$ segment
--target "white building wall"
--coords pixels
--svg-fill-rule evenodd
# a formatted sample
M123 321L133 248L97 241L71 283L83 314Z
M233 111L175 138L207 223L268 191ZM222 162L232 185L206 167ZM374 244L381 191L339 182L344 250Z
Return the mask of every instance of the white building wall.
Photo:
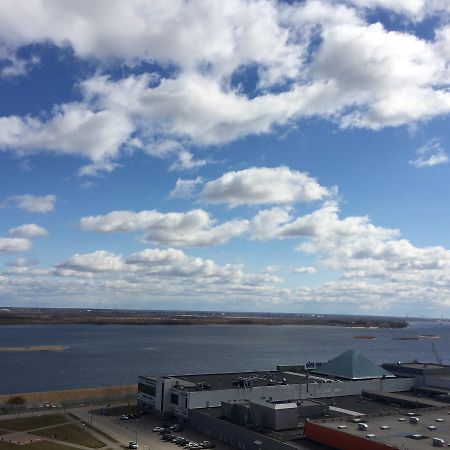
M261 399L271 399L275 401L341 396L352 395L360 395L363 390L369 391L378 390L389 392L396 392L408 390L412 388L415 382L414 378L407 378L352 381L347 381L324 383L313 383L297 385L268 386L240 389L213 390L209 391L189 392L189 409L193 409L220 406L222 401L242 400L257 401Z
M423 384L426 386L430 386L448 389L450 389L450 377L430 376L423 376L424 380Z

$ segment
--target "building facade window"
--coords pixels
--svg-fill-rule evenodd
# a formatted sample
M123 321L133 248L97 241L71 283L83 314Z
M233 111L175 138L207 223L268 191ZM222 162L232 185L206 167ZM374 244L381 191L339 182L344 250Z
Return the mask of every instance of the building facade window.
M171 393L171 403L177 405L178 405L179 400L179 396L177 394Z

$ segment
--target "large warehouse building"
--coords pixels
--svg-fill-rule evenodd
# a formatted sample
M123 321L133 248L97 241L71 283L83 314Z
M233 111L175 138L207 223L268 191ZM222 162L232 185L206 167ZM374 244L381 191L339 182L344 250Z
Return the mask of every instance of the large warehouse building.
M313 449L353 449L416 448L416 438L406 436L411 430L428 437L417 439L435 446L447 441L445 428L440 421L435 434L427 415L420 419L427 410L441 408L450 398L450 391L445 387L450 380L450 367L438 364L404 363L386 364L381 367L355 351L350 350L327 362L293 366L278 366L277 370L265 371L155 376L139 376L138 403L140 408L151 411L162 417L173 417L188 424L193 428L243 450L274 450ZM407 444L401 447L390 446L396 430ZM403 424L412 414L417 427L409 430L413 423ZM438 410L441 416L447 412ZM424 425L430 433L425 434ZM388 429L394 430L390 435Z
M173 415L186 420L191 410L213 407L220 407L223 401L245 400L256 402L263 400L280 401L314 399L352 395L358 395L363 391L380 391L393 392L409 390L415 385L415 377L396 377L375 364L364 356L354 351L348 351L315 369L306 369L302 366L291 366L289 370L263 371L233 373L199 374L192 375L140 376L138 382L138 404L142 409L151 410L161 415Z

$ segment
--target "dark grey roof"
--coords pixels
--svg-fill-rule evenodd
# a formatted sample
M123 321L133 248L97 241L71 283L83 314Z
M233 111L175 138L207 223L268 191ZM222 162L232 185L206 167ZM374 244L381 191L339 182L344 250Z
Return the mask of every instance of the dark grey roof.
M384 376L392 376L391 374L361 354L353 350L348 350L326 363L315 371L326 375L355 380L360 379L365 379L380 378Z

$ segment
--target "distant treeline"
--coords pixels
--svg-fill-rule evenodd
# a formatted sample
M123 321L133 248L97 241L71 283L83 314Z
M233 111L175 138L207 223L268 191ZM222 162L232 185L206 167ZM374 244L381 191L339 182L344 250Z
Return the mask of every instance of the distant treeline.
M215 313L186 314L133 311L54 309L49 310L39 309L13 309L0 311L0 325L27 324L84 324L107 325L113 324L140 325L313 325L358 327L403 328L408 326L408 322L401 320L376 318L364 319L360 318L353 320L351 318L321 317L314 316L304 317L285 315L258 315L250 316L247 312L244 316L227 314L223 315Z

